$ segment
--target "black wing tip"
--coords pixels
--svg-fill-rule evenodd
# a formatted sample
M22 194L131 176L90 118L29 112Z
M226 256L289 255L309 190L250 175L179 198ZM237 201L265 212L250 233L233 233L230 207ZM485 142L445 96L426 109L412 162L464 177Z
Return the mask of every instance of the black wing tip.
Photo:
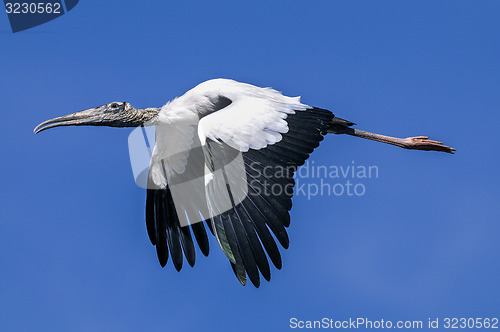
M172 257L172 260L174 267L178 272L181 271L183 264L183 260L181 255L179 260L179 257L178 259L174 259L174 257Z
M161 267L164 268L166 265L168 261L168 256L166 256L157 250L158 259ZM158 250L158 247L157 248Z
M147 232L151 242L155 246L160 265L162 268L166 266L170 257L175 269L178 271L182 270L184 255L189 266L194 267L196 260L195 246L192 238L191 229L194 234L200 250L204 256L209 256L209 243L206 231L202 223L198 223L190 226L181 227L172 199L169 186L168 188L155 190L151 189L147 189L146 206L146 224Z
M195 258L191 259L190 257L189 260L187 256L186 259L190 267L194 267L195 263Z

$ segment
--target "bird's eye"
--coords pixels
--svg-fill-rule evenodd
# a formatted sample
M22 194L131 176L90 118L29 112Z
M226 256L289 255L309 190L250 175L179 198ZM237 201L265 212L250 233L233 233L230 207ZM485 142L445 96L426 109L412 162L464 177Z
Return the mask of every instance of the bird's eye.
M113 103L112 105L111 103L111 108L115 109L118 108L119 104L118 106L118 103Z

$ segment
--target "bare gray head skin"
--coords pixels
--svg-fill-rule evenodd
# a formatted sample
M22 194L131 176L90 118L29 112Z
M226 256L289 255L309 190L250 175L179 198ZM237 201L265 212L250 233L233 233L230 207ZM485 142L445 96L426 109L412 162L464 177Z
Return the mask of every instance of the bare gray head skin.
M157 116L160 109L156 108L136 109L126 102L112 102L107 104L67 115L54 118L40 123L34 130L35 134L50 128L65 126L97 126L120 127L137 127L142 125L146 125Z

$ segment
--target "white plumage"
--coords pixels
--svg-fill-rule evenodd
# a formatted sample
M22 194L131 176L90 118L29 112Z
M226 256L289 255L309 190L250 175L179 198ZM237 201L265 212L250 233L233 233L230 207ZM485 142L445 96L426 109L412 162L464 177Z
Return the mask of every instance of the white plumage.
M288 126L285 120L288 114L293 114L311 107L300 102L300 97L288 97L271 88L262 88L228 79L214 79L202 83L162 107L158 116L152 124L156 125L156 137L151 166L153 180L158 187L164 188L167 182L158 163L161 159L165 161L167 176L171 172L182 173L189 153L199 141L204 146L208 138L215 141L221 141L242 152L246 152L250 149L260 149L280 141L283 134L288 132ZM231 100L231 104L217 111L213 111L213 106L222 96ZM198 137L194 138L195 133Z

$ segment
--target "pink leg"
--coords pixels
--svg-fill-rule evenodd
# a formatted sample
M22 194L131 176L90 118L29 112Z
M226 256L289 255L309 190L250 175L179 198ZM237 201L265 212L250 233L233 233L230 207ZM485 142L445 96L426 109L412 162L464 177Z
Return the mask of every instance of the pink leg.
M340 134L346 134L376 141L394 145L407 149L423 150L432 151L439 151L453 154L456 150L453 148L445 145L441 142L433 140L429 140L429 137L425 136L419 136L404 138L400 138L382 135L351 128L343 127L341 131L340 128L334 132Z

